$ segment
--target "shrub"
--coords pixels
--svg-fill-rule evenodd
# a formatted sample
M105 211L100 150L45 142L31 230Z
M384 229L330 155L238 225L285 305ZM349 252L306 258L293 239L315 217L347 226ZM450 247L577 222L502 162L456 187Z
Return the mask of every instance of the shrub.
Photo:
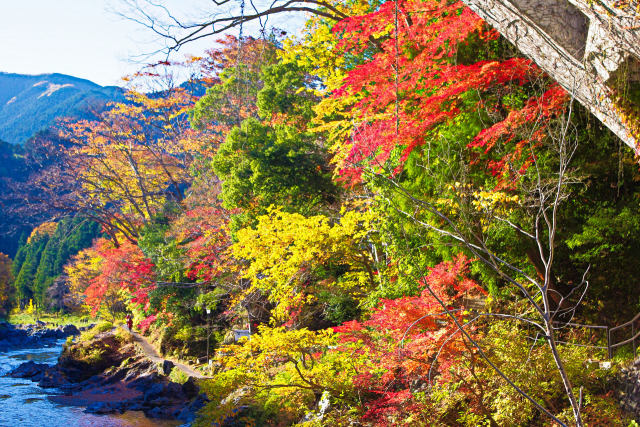
M80 335L79 341L89 341L95 338L95 336L101 333L109 331L113 329L113 324L110 322L102 322L89 330L84 332Z
M176 383L183 384L187 382L189 378L189 376L180 369L177 367L173 367L169 375L169 377L172 381Z

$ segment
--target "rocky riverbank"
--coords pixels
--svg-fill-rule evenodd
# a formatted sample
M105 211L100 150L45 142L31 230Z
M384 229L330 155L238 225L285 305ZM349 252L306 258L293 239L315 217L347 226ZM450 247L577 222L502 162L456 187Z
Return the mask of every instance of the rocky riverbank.
M77 335L81 332L75 325L68 325L60 326L53 328L47 328L47 324L39 322L35 325L15 325L7 323L0 323L0 354L15 348L28 348L43 347L58 340Z
M171 362L156 364L148 358L127 332L115 329L102 332L90 331L84 334L78 342L67 344L56 365L39 364L32 361L24 363L9 373L12 377L29 379L44 388L57 388L62 394L49 396L50 400L64 405L86 406L85 412L98 414L121 413L128 411L143 411L149 418L175 419L185 422L190 422L195 418L195 414L208 400L201 394L194 378L190 378L182 384L171 381L169 374L173 367Z

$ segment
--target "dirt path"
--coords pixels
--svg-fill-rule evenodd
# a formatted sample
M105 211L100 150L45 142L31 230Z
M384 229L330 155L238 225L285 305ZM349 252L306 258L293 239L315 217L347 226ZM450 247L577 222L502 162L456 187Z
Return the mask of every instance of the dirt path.
M126 328L123 328L127 331L130 332L136 342L140 345L144 352L147 357L155 363L162 363L165 359L170 361L187 375L193 377L200 379L209 378L196 371L190 367L184 364L171 359L161 357L153 346L149 343L147 339L134 331L130 331Z

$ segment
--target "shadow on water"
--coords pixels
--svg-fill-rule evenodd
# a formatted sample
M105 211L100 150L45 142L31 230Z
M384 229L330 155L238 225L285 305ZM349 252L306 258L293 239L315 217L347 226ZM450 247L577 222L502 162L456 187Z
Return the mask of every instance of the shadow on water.
M50 352L45 352L34 354L28 353L14 354L9 356L9 358L15 359L21 362L32 361L36 363L48 363L52 358L55 359L59 355L59 351L48 351Z

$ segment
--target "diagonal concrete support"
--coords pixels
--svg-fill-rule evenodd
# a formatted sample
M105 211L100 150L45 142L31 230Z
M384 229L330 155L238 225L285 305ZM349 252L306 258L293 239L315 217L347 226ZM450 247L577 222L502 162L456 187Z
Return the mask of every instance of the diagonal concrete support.
M633 7L623 9L615 8L610 0L462 0L467 5L511 42L524 54L529 57L562 86L638 154L639 141L632 131L634 124L621 118L611 96L611 91L607 83L623 66L630 69L629 78L640 80L640 9Z

